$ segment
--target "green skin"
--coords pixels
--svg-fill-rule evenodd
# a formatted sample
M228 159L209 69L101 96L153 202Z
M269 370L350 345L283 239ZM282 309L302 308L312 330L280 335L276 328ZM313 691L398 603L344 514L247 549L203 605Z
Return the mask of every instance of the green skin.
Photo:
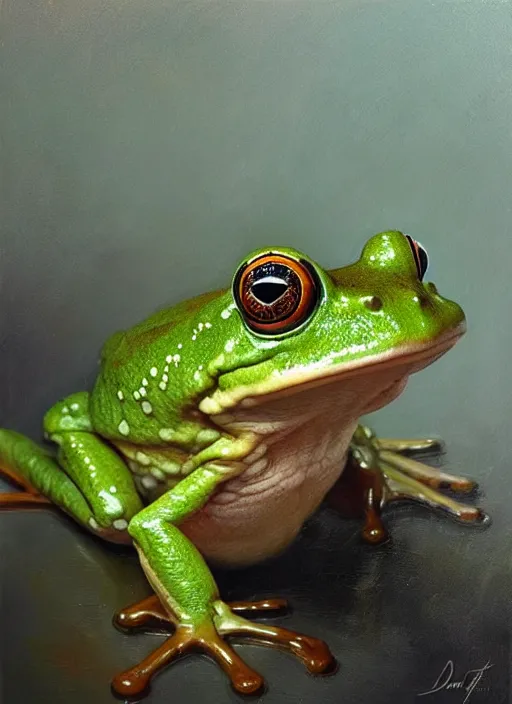
M420 282L409 244L401 233L393 230L370 238L357 263L327 272L298 251L282 248L271 250L308 260L317 272L323 290L317 308L299 328L281 335L263 336L250 331L235 303L231 289L205 294L158 313L128 331L115 334L104 347L100 372L92 393L79 392L54 405L43 419L46 436L59 446L56 460L28 439L10 430L0 430L0 464L18 473L90 531L111 541L134 542L151 585L181 624L198 627L210 622L221 632L223 620L236 618L220 598L213 578L201 554L179 528L181 522L205 505L223 482L243 472L243 461L258 444L253 432L226 427L223 419L247 399L264 403L266 397L305 383L315 383L346 372L359 373L383 360L392 360L431 345L464 325L464 314L458 305L439 296L433 284ZM155 491L155 477L165 484ZM383 305L376 311L375 296Z

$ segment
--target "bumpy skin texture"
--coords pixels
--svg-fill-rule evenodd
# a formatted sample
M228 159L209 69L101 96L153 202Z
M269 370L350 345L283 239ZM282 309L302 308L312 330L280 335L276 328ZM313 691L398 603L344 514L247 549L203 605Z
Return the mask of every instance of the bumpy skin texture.
M318 281L317 306L298 328L284 333L258 334L251 330L230 289L202 295L156 314L132 329L113 336L104 347L99 376L91 394L82 391L58 403L45 415L44 432L59 448L56 461L27 439L11 431L0 430L0 465L64 509L89 530L110 540L135 543L147 576L169 617L182 628L211 633L247 632L249 626L220 601L217 588L201 553L222 562L250 562L271 554L291 540L340 475L359 416L389 402L401 391L409 374L419 370L448 350L463 332L464 314L458 305L441 297L433 285L421 282L410 243L402 233L392 230L369 239L357 263L327 272L301 253L289 248L269 248L252 253L243 264L271 251L308 264ZM281 516L271 535L265 533L270 513ZM239 535L238 548L232 535Z

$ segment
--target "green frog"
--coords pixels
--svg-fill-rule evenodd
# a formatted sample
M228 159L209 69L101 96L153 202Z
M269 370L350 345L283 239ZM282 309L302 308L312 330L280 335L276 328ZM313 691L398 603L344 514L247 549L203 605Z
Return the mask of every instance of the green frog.
M154 595L117 613L116 624L124 629L147 627L155 621L172 629L166 641L145 660L113 678L113 690L121 696L139 696L147 690L152 676L177 656L198 649L209 654L227 674L236 692L250 694L262 689L263 679L236 654L225 638L234 635L284 647L301 659L311 673L332 672L334 658L323 640L246 619L284 606L283 600L227 603L221 598L208 564L243 566L276 555L295 539L306 519L327 499L332 506L361 515L365 539L375 544L387 538L380 513L388 502L404 498L441 510L469 524L483 521L483 511L440 492L440 488L469 493L476 484L415 461L410 455L438 448L435 440L380 439L359 422L360 417L387 405L402 392L409 376L437 360L455 344L465 331L465 315L458 305L440 296L434 284L423 281L429 259L422 245L400 231L386 231L368 240L358 261L342 268L325 270L306 255L291 248L271 247L253 252L238 266L229 289L207 293L160 312L129 330L112 335L103 349L99 374L93 390L77 392L55 404L44 417L44 435L57 449L52 454L13 430L0 430L0 468L3 476L18 484L22 491L0 495L0 507L58 506L92 534L113 542L134 544Z

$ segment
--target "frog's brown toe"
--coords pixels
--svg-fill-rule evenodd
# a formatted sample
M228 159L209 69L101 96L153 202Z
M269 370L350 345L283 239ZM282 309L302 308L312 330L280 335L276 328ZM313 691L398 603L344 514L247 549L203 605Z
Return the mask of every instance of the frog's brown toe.
M219 619L217 629L211 621L197 627L180 625L176 618L164 608L157 596L151 596L118 612L114 619L115 625L124 630L158 627L172 633L163 643L141 662L114 677L112 687L114 694L122 698L139 698L149 692L151 680L160 670L185 653L193 651L206 653L218 664L228 677L234 690L240 694L254 694L263 689L264 681L261 675L248 666L237 654L229 644L224 641L224 637L247 638L257 643L274 646L288 651L300 659L311 674L329 674L335 670L336 663L328 647L323 641L285 629L248 621L237 615L243 613L254 614L281 611L288 606L285 599L267 599L259 601L238 601L219 607L218 614Z
M174 634L166 639L163 643L141 662L114 677L112 683L112 689L117 696L133 698L148 694L151 680L160 670L177 658L191 651L199 651L207 654L220 666L229 678L234 689L241 694L253 694L262 689L264 685L264 680L257 672L248 667L229 645L225 643L217 633L214 626L194 628L178 626Z
M364 518L363 537L366 542L377 544L386 540L388 535L382 519L382 512L387 504L398 501L412 501L432 509L439 509L457 520L467 524L487 525L491 519L479 508L459 502L442 493L439 489L447 489L455 493L468 494L476 489L477 483L467 478L450 474L413 459L409 455L414 452L425 452L441 447L440 441L431 439L424 440L378 439L370 429L360 426L355 434L345 469L340 479L328 496L328 503L345 513L356 513Z
M0 510L36 508L52 508L53 504L45 497L38 492L28 480L12 470L12 469L0 466L0 476L11 484L20 488L22 491L0 493Z

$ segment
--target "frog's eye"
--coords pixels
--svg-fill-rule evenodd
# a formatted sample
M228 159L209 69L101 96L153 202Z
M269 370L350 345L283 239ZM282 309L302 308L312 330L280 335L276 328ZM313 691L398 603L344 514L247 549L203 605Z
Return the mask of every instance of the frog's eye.
M234 296L240 311L249 327L259 333L276 334L291 330L305 321L311 314L317 303L319 290L316 274L309 263L302 260L298 261L284 255L269 253L242 265L235 276L234 285Z
M405 235L408 241L412 251L418 273L418 277L420 281L422 281L428 268L428 255L424 247L420 243L416 241L409 235Z

